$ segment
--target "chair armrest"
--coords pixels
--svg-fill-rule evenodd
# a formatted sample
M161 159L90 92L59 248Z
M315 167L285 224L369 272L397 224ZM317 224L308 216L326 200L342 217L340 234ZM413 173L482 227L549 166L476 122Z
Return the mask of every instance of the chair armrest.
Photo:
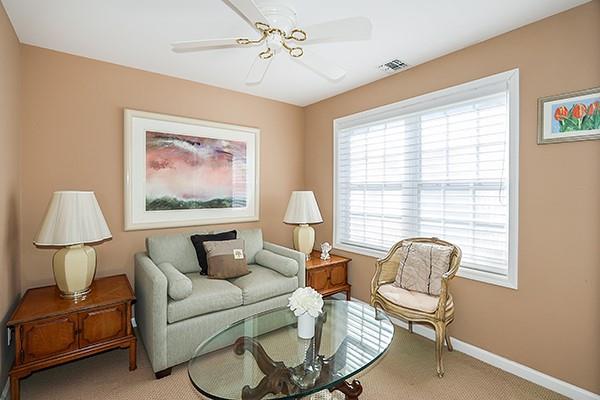
M273 253L293 259L298 263L298 271L297 275L298 279L298 287L305 287L305 257L304 253L265 241L263 244L263 249L273 252Z
M157 372L167 368L167 288L168 284L166 276L162 272L145 253L136 253L135 258L135 290L136 296L135 315L137 326L154 371Z

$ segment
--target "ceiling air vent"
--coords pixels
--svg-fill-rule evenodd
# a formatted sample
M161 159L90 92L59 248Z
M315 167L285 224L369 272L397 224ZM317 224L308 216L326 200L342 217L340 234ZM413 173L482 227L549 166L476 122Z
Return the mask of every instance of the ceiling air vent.
M388 73L392 73L400 71L405 69L409 67L410 66L406 63L398 59L395 59L383 64L378 67L381 71Z

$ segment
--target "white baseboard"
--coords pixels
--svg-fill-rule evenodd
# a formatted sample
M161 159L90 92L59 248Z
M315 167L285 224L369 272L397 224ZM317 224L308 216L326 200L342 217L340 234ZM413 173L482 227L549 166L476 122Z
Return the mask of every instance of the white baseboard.
M531 368L485 350L465 342L452 338L452 342L454 350L459 351L472 357L517 376L565 396L575 400L600 400L600 395L576 386L567 382L558 379ZM413 332L431 340L435 340L435 334L432 328L421 325L413 324ZM409 329L407 322L391 317L390 318L393 324L405 329ZM352 300L364 303L360 300L353 298Z
M6 383L0 395L0 400L8 400L9 386L10 379L7 379Z

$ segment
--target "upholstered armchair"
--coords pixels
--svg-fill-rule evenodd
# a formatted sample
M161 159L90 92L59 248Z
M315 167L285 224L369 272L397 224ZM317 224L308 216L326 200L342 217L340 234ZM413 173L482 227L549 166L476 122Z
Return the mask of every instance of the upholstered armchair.
M371 285L371 305L384 311L392 316L407 321L411 334L413 322L429 324L435 328L435 352L438 376L443 378L444 372L442 357L443 344L445 340L449 352L453 350L447 330L447 326L454 321L454 306L453 299L448 290L448 283L455 275L459 267L462 254L460 248L448 242L435 238L410 238L396 243L389 251L385 257L377 260L375 273ZM442 264L438 269L439 273L432 272L432 260L433 248L437 253L433 256L437 265ZM411 243L420 243L412 247L413 254L417 248L424 254L411 255ZM421 289L415 281L429 279ZM403 271L407 275L410 266L413 278L402 277ZM400 285L397 278L404 279L406 284Z

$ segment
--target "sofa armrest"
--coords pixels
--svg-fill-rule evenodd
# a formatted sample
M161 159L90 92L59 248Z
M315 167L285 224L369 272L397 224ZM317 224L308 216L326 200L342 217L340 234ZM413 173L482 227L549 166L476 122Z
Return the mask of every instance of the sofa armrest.
M154 372L160 371L167 368L167 278L148 256L144 253L136 253L135 258L135 290L136 296L135 315L136 323Z
M263 249L273 252L273 253L293 259L298 262L298 272L297 274L299 287L305 287L305 257L304 253L265 241L263 244Z

